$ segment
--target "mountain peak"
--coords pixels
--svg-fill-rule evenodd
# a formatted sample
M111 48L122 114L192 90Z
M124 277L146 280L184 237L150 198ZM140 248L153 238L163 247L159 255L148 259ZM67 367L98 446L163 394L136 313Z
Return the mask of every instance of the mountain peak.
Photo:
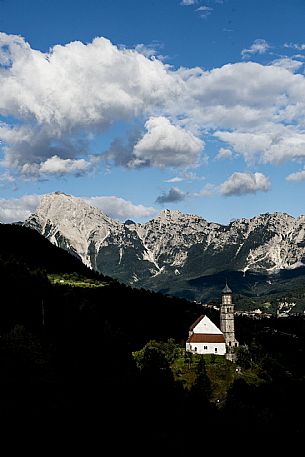
M43 218L51 216L59 220L63 220L72 217L72 219L79 217L85 217L89 215L95 214L96 217L103 217L110 221L111 219L107 216L99 209L92 205L90 201L83 198L76 197L57 190L56 192L45 194L42 198L35 214L43 217Z
M168 217L179 216L183 214L181 211L177 210L164 209L163 211L162 209L157 217L167 218Z
M183 221L188 220L201 221L205 221L204 219L199 216L190 214L187 214L177 210L163 209L156 218L157 220L172 221Z
M51 242L64 248L78 256L88 266L92 266L90 258L89 246L93 238L102 239L106 238L110 228L115 231L121 224L108 217L95 207L85 200L60 192L54 192L43 196L37 209L35 214L31 215L23 224L36 229L51 241Z
M105 216L99 209L92 206L90 200L77 198L58 191L44 196L36 213L27 220L24 224L35 228L52 242L78 256L88 266L126 283L156 288L163 286L167 290L168 284L181 282L181 287L185 288L184 279L195 279L222 270L231 270L265 272L272 273L281 269L291 269L303 265L305 257L305 217L296 219L285 213L278 212L261 214L249 219L237 219L226 226L209 222L199 216L184 213L178 210L163 209L155 219L142 224L137 224L130 220L120 223Z

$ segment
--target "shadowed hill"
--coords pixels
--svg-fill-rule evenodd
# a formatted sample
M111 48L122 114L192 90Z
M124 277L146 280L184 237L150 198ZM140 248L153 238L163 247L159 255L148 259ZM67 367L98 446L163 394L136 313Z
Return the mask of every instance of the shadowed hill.
M44 270L48 273L70 273L74 272L86 276L102 277L102 276L88 268L77 258L63 249L57 247L36 231L18 224L0 224L0 257L3 261L11 259L15 259L16 261L25 263L29 269L39 269Z
M15 224L1 224L0 229L0 272L2 279L2 293L10 299L4 301L0 309L0 329L6 329L15 324L25 325L36 331L41 328L42 316L42 301L44 308L46 327L51 323L55 328L65 315L77 315L79 319L89 314L102 334L105 326L110 325L114 332L119 332L124 335L124 339L136 346L143 343L150 338L163 338L168 335L182 340L187 335L188 327L201 312L201 307L189 301L142 289L137 289L127 286L88 268L78 259L66 251L54 245L35 230ZM75 287L79 278L91 278L104 286L91 291L85 287ZM63 278L70 274L72 280L70 284L52 285L49 280L51 273Z
M303 396L304 383L304 320L299 318L254 320L239 316L236 322L237 338L248 345L244 350L244 364L254 365L251 376L229 386L227 401L221 410L208 401L201 372L194 389L185 389L181 379L175 380L157 352L148 352L148 371L139 372L131 353L140 349L150 340L166 340L172 337L183 349L189 326L203 310L201 305L185 300L127 286L100 276L92 279L106 283L101 287L92 288L63 283L52 284L48 279L50 273L66 276L84 278L96 274L69 254L55 247L37 233L19 225L0 226L0 271L2 294L0 305L0 401L3 420L2 426L14 431L30 426L30 433L37 435L40 425L47 437L46 441L62 445L62 435L71 449L71 443L77 444L76 436L83 437L87 448L94 435L102 446L125 452L130 450L136 455L156 455L161 449L170 455L183 455L191 449L194 436L201 436L202 429L214 444L220 429L226 431L228 423L234 423L243 432L253 431L264 437L277 432L288 416L290 420L284 431L295 439L295 430L303 438L304 421L298 419L304 408ZM191 434L185 423L190 417L195 419ZM263 383L256 383L255 372L258 368ZM218 312L210 309L213 321L217 323ZM119 417L122 427L114 427ZM184 371L189 369L182 357ZM70 426L71 436L66 434ZM222 374L227 379L227 371Z

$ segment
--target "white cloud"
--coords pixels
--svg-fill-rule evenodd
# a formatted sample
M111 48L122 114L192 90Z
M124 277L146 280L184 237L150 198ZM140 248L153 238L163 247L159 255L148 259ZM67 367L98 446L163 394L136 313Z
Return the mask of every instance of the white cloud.
M248 49L243 49L241 52L242 57L245 58L249 56L249 55L258 54L263 54L267 52L270 48L270 46L265 39L256 39Z
M24 40L18 37L18 49L12 45L14 37L1 32L0 39L2 54L1 64L12 61L11 65L0 72L1 96L0 106L3 111L9 110L11 115L34 118L41 124L45 123L55 129L79 127L94 125L106 128L112 121L137 115L146 109L145 104L152 105L160 102L172 83L172 77L167 71L167 67L157 60L153 61L133 49L120 49L105 38L96 38L90 43L72 42L64 46L60 45L54 46L48 54L33 50Z
M296 172L289 174L286 178L287 181L301 181L305 180L305 170L301 170L303 171Z
M205 178L204 176L200 176L193 172L184 172L177 176L176 176L172 178L164 180L164 182L171 183L175 183L185 181L191 181L204 180Z
M64 46L58 45L51 49L49 53L44 53L34 50L20 37L0 33L0 115L13 117L19 120L13 128L2 123L0 137L4 144L4 152L8 166L18 167L28 163L40 163L55 155L63 159L79 159L88 153L88 134L102 131L118 120L130 120L163 105L169 94L174 94L179 85L165 64L156 59L152 60L133 49L120 49L105 38L95 38L92 43L73 42Z
M167 118L161 116L159 117L152 117L146 122L145 126L147 133L135 144L133 152L134 157L130 163L130 167L152 166L161 168L168 167L184 167L195 166L198 162L200 154L204 146L204 142L195 136L192 132L171 123Z
M156 203L160 204L169 203L174 203L182 201L186 198L188 194L182 191L178 188L176 187L172 187L168 192L164 192L159 196L157 197L156 202Z
M114 196L97 196L93 197L80 197L85 200L92 205L98 208L107 215L112 218L121 220L154 216L158 212L152 207L147 207L143 205L139 204L134 204L131 202L122 198Z
M233 155L232 151L229 149L225 148L221 147L223 148L220 148L216 156L215 155L215 160L226 159L231 159Z
M215 133L216 137L229 144L237 152L243 155L246 161L250 163L257 161L265 163L271 163L278 164L288 160L305 159L305 131L300 131L294 126L289 126L267 124L251 132L237 131L232 132L224 131L219 131Z
M202 69L179 69L177 73L185 82L186 90L180 98L180 102L171 108L179 115L182 105L187 113L187 117L200 128L221 129L250 129L268 122L282 122L279 118L287 107L302 107L299 113L304 119L305 109L305 99L304 94L305 84L304 75L294 74L282 67L269 65L265 66L252 62L243 62L245 63L228 64L205 73Z
M200 17L205 18L211 14L214 8L203 5L196 9L196 11L200 13Z
M286 43L285 42L284 47L289 48L296 49L300 51L301 51L305 50L305 44L303 43Z
M81 175L87 171L91 167L91 163L83 159L74 160L70 159L62 159L55 155L45 161L41 165L39 169L40 173L53 174L70 174Z
M166 56L162 55L159 51L159 49L163 48L163 44L158 41L155 41L151 44L146 45L142 43L137 44L134 49L138 53L142 54L146 57L152 60L156 58L161 61L165 60Z
M265 192L269 190L271 185L269 180L266 176L261 173L256 172L255 174L249 173L244 173L236 172L231 175L229 179L223 183L220 187L220 192L225 196L230 196L235 195L240 196L245 194L254 193L261 191Z
M194 197L208 197L212 196L217 189L217 188L215 185L208 183L198 192L196 192L192 194Z
M284 57L277 59L272 62L272 65L277 66L279 66L288 70L292 72L294 72L300 69L304 64L304 62L299 62L301 61L291 58L287 57Z
M181 0L180 5L185 6L189 6L193 5L197 3L197 0Z
M271 147L272 143L272 139L268 133L262 132L261 133L259 129L258 132L228 131L219 131L215 132L215 136L221 140L227 143L237 152L243 155L246 161L250 163L257 157L264 154L267 149Z
M144 218L156 215L157 213L156 209L139 204L135 204L122 198L114 196L96 196L94 197L79 197L81 198L90 204L98 208L110 217L116 219L123 220L130 218ZM0 199L0 222L5 223L23 221L36 211L42 197L42 195L25 195L21 197L9 199Z
M22 175L29 177L45 177L49 175L57 175L61 176L70 174L76 176L81 176L87 173L94 168L98 162L94 157L87 161L84 159L79 159L75 160L71 159L62 159L56 155L44 161L39 164L37 163L26 163L21 167Z
M175 183L184 181L184 178L181 176L176 176L174 177L166 180L163 182L171 183Z
M26 195L19 198L8 199L0 198L0 222L4 223L8 223L20 221L24 221L28 217L35 211L40 201L41 197L40 195Z
M0 185L14 184L16 180L14 176L11 175L7 172L0 174Z
M135 50L139 53L143 54L145 57L149 58L153 58L157 53L153 46L147 46L142 43L135 45Z
M47 176L53 173L68 174L83 174L93 169L91 140L117 122L145 126L147 132L133 134L126 143L118 138L114 140L106 153L100 150L100 156L120 166L131 167L187 168L197 165L203 159L204 135L214 135L249 161L277 163L285 160L304 159L305 123L305 76L299 73L300 66L295 59L279 59L269 66L251 62L229 64L207 71L200 68L173 68L156 58L152 60L152 52L141 45L133 50L115 46L106 38L98 38L87 44L76 42L55 46L47 53L33 50L22 37L0 33L0 115L10 117L10 124L0 123L0 141L4 159L1 164L11 171L18 173ZM265 40L256 40L245 55L261 54L269 49Z

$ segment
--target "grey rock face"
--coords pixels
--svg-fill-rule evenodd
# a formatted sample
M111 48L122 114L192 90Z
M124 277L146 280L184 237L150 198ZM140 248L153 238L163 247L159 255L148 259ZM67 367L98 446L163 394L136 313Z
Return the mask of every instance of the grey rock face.
M186 280L227 270L252 271L274 273L280 269L292 269L305 264L305 216L294 218L284 213L263 214L250 219L235 220L227 226L209 222L199 216L184 214L178 211L164 210L155 218L143 224L129 223L121 223L108 217L99 210L81 199L60 193L44 195L36 214L30 216L24 224L38 231L55 244L78 256L88 266L123 282L158 290L170 281Z

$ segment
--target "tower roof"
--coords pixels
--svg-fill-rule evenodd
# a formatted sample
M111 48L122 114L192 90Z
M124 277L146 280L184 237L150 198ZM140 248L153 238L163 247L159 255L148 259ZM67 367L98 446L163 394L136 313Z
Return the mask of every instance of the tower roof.
M223 290L222 291L223 294L232 294L232 291L229 287L226 281L226 284Z

